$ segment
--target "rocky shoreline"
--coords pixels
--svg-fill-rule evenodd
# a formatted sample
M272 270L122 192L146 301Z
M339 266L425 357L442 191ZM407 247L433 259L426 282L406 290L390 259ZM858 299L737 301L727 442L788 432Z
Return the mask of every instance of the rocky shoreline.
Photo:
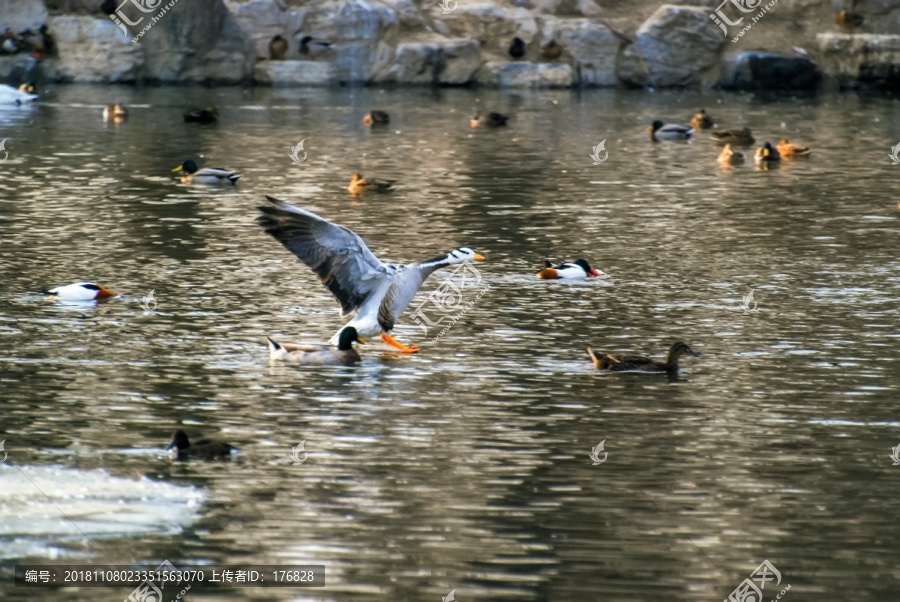
M0 0L0 27L16 31L48 24L58 47L53 57L36 58L26 53L0 55L0 79L14 85L31 78L46 82L109 83L194 83L286 86L391 84L408 85L484 86L506 88L636 87L813 90L825 84L845 88L870 87L893 90L900 88L900 0L867 1L861 9L866 21L856 31L844 32L835 23L836 7L825 3L810 4L801 0L738 0L684 4L661 4L639 0L516 0L492 2L457 0L131 0L115 3L111 19L98 0ZM276 35L288 42L284 60L270 60L269 43ZM300 47L303 35L323 41L320 53ZM507 50L514 37L523 41L522 57L512 59ZM557 52L545 50L551 41Z

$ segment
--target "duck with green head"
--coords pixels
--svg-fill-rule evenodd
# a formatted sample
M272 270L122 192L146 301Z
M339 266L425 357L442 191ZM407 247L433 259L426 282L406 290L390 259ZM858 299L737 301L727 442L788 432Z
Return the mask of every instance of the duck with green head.
M665 124L660 120L656 120L647 128L653 141L668 140L688 140L694 132L692 127L675 124Z
M664 362L656 361L644 356L628 355L616 355L597 352L589 347L588 351L595 366L598 370L621 371L664 372L672 373L679 371L678 360L681 355L689 355L695 357L700 357L700 353L694 351L682 341L677 341L671 347Z
M207 168L199 169L195 161L188 159L183 162L183 164L173 169L172 172L182 172L181 182L186 184L195 183L218 185L235 185L241 174L234 171L220 168Z
M278 343L267 337L271 360L284 360L290 362L318 364L353 364L360 361L361 357L356 349L351 346L355 342L362 344L366 344L359 336L355 326L346 326L339 333L337 347L315 346L304 346Z
M760 165L769 165L778 164L781 160L781 155L767 140L763 146L757 149L755 156L756 163Z

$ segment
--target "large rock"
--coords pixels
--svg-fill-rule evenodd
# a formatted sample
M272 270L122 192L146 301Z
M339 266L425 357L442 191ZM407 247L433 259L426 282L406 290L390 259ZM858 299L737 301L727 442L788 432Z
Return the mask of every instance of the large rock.
M396 15L401 25L409 29L422 28L425 24L425 20L420 10L412 0L382 0L382 2L392 9Z
M602 9L592 0L536 0L533 4L535 11L541 13L564 16L573 16L594 17L603 13Z
M563 88L573 86L573 70L568 64L552 63L504 62L487 62L479 71L477 75L477 80L479 84L508 88Z
M724 65L720 82L721 87L726 89L749 90L808 90L816 88L821 80L821 73L816 64L804 56L784 56L753 52L734 55Z
M857 87L861 85L868 85L893 90L900 89L900 36L894 35L848 34L818 34L817 39L821 53L823 69L827 75L833 78L841 85L847 87Z
M390 67L378 74L375 80L381 82L428 84L463 85L472 81L482 62L479 43L475 40L442 38L438 36L432 36L421 42L401 44L397 47L393 63Z
M543 41L555 40L564 46L564 55L558 60L570 63L574 69L576 84L591 86L613 86L617 85L616 66L617 57L622 41L606 27L588 19L577 18L569 19L561 19L553 17L543 17L539 19Z
M42 0L0 0L0 33L7 27L16 32L28 29L36 30L41 25L48 22L48 11Z
M60 16L51 18L48 23L57 43L58 57L49 61L55 65L55 79L59 81L95 83L132 82L139 80L144 62L144 51L140 44L132 43L111 20L89 17Z
M683 87L701 84L718 61L720 50L724 42L721 32L710 19L708 7L661 5L636 31L634 43L625 48L619 57L618 76L625 83L632 86Z
M504 8L491 3L474 3L463 0L452 13L442 15L439 4L432 8L432 16L441 19L455 37L474 39L480 41L485 48L504 55L509 44L513 37L520 37L527 45L537 36L538 28L534 17L529 10L522 8Z
M289 41L288 57L299 57L299 46L297 34L302 28L305 15L305 10L286 10L271 0L252 0L248 2L238 2L234 0L226 0L226 5L233 15L240 28L248 35L255 45L257 57L269 59L268 47L270 42L275 35L280 35Z
M143 13L130 2L123 9L130 22L140 21L130 27L133 36L139 39L145 49L145 78L151 81L172 82L204 82L234 84L251 79L256 53L254 44L241 29L221 0L179 0L161 16L159 12Z
M254 79L256 83L261 85L284 86L326 85L333 83L333 68L327 63L323 62L292 60L283 60L281 61L261 61L256 64L254 70Z

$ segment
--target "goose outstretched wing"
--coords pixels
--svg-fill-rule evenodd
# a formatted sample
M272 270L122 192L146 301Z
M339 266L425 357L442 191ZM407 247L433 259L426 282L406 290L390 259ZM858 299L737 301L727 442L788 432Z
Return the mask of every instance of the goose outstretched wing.
M392 279L393 269L382 262L371 252L363 240L354 232L308 211L296 207L272 197L265 196L273 205L259 206L262 215L256 220L266 231L313 270L340 304L342 316L356 311L371 294Z

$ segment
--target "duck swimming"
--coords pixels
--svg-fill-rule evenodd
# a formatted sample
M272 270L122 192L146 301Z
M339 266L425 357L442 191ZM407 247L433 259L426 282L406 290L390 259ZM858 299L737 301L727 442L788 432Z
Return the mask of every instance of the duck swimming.
M238 453L238 449L226 443L205 439L201 439L191 443L184 431L179 429L172 434L170 444L165 448L172 460L186 460L192 457L205 460L224 459L230 458Z
M778 151L774 148L773 148L769 142L765 142L763 147L758 148L755 154L755 160L757 164L766 164L777 163L781 161L781 157Z
M751 146L755 141L748 126L740 130L735 129L731 130L715 131L711 133L711 138L720 144L731 144L737 146Z
M705 109L701 109L698 113L694 115L691 121L691 126L695 129L708 129L714 126L714 120L710 116L706 114Z
M514 37L511 42L508 51L511 57L515 59L521 58L525 55L526 51L526 47L525 43L522 39L518 37Z
M777 150L781 157L787 159L805 158L809 156L811 152L811 149L795 143L791 143L786 139L781 139L777 146Z
M363 119L363 124L370 127L374 125L388 125L390 122L390 117L387 112L379 110L373 110L366 114Z
M17 89L11 86L4 84L0 84L0 104L11 104L20 105L34 100L38 98L38 95Z
M731 144L726 144L717 159L718 162L723 165L740 165L745 162L745 158L744 154L733 150Z
M303 346L287 344L280 344L267 337L271 359L292 362L319 364L352 364L360 361L361 357L356 349L351 346L354 341L365 345L365 340L360 339L356 330L353 326L346 326L339 333L337 347L313 346Z
M586 260L579 259L573 262L565 262L558 265L554 265L549 261L545 261L545 268L536 275L541 279L568 279L607 276L607 274L590 266Z
M326 220L320 216L266 195L272 205L260 206L261 216L256 220L268 233L313 270L339 303L342 317L357 311L355 317L344 326L354 326L359 336L367 338L378 335L388 344L405 352L417 352L419 347L403 345L392 338L389 334L402 313L429 275L441 268L470 261L483 261L484 257L465 246L430 260L405 265L384 263L373 254L361 237L349 229ZM332 345L339 340L340 331L330 340Z
M678 341L672 345L666 357L665 362L659 362L643 356L629 355L614 355L597 352L590 348L587 349L596 368L600 370L621 371L666 372L678 372L678 362L679 356L688 355L695 357L700 357L700 353L695 352L684 342Z
M379 193L385 193L391 190L396 180L386 180L370 178L363 178L358 172L351 175L351 181L348 187L348 191L354 195L358 195L364 192L372 190Z
M218 116L218 110L214 107L208 107L205 109L198 109L183 113L184 122L193 122L203 124L209 124L216 123Z
M674 124L665 124L660 120L655 120L647 129L650 133L651 139L655 141L666 140L688 140L694 132L693 128L686 126Z
M195 182L205 184L226 184L235 185L238 179L242 177L240 174L233 171L219 168L207 168L199 169L196 163L191 159L187 159L182 165L177 167L172 170L174 172L183 172L181 179L181 183L188 184Z
M508 119L508 117L498 113L492 112L485 114L479 112L474 117L470 118L470 124L472 128L475 128L483 126L488 127L497 127L506 126Z
M105 287L94 282L78 282L72 284L56 287L45 292L51 295L50 299L54 299L62 301L72 301L79 302L114 297L115 293Z
M118 123L125 120L128 115L128 109L124 106L119 104L115 104L104 107L102 115L103 121Z
M841 10L837 15L835 20L836 20L837 25L852 34L855 28L862 26L865 20L864 16L860 13L852 12L845 10Z

